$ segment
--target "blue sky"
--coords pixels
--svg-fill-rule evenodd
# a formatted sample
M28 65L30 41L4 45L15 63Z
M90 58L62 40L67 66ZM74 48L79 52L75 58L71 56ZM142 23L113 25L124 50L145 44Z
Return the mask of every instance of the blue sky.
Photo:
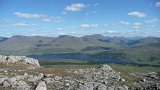
M9 37L15 35L21 35L32 36L36 35L47 36L70 35L77 36L81 36L91 34L102 34L108 36L160 36L160 0L0 0L0 36Z

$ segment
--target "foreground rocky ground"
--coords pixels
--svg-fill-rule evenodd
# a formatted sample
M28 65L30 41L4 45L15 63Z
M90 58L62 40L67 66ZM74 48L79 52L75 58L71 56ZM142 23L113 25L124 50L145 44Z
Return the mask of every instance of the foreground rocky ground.
M19 56L13 57L15 56L1 56L0 59L0 90L144 90L160 90L160 76L159 74L155 72L143 73L129 73L131 74L125 76L120 73L121 72L116 72L108 65L102 65L98 68L75 69L63 69L60 74L59 70L54 70L46 68L41 67L37 61L36 59L28 58L23 56L23 57Z

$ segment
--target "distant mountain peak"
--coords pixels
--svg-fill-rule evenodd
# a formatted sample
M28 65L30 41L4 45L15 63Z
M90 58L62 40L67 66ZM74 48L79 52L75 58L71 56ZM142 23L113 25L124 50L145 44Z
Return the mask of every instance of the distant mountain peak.
M61 35L56 38L64 38L73 37L75 36L65 35Z
M100 39L104 39L105 37L103 35L99 34L95 34L91 35L87 35L82 37L83 38L93 38Z
M0 42L3 41L7 40L9 38L4 37L0 37Z
M27 36L19 35L15 35L10 38L11 39L21 39L29 37Z

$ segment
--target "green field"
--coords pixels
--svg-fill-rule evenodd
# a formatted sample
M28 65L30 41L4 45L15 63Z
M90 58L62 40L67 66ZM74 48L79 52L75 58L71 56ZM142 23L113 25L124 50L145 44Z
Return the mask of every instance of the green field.
M98 63L89 61L81 60L64 59L59 59L51 60L53 59L49 59L45 60L40 60L40 64L43 66L52 69L50 68L59 69L77 69L82 68L80 69L91 68L96 68L102 65L103 64L109 64L115 71L125 73L140 72L160 72L160 68L159 70L160 67L144 66L131 65L127 64L120 64L104 63Z

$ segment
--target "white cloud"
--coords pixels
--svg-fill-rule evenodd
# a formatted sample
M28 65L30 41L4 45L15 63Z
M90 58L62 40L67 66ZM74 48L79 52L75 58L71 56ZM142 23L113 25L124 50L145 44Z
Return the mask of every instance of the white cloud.
M133 29L139 29L141 27L137 26L132 26Z
M77 32L71 32L71 34L75 34Z
M136 30L138 30L142 24L143 23L133 23L132 28Z
M81 24L80 27L83 28L90 28L90 25L88 24Z
M20 27L34 27L39 25L35 24L30 24L26 23L22 22L24 23L19 23L13 24L13 26Z
M91 24L90 27L95 28L99 27L98 26L98 24Z
M57 28L58 31L61 31L63 29L61 28Z
M62 17L58 16L56 17L52 17L52 20L57 23L62 21L64 19Z
M83 28L97 28L98 26L98 24L81 24L80 27Z
M142 12L135 11L133 12L128 13L129 16L140 17L138 18L145 17L146 17L146 14Z
M125 21L121 21L120 24L125 25L126 25L126 26L130 24L130 23Z
M133 23L134 26L138 26L142 25L142 23Z
M65 33L61 32L60 31L59 35L65 35Z
M152 19L144 22L150 24L151 24L159 21L158 20L157 18L154 18Z
M35 14L27 13L15 12L14 15L20 18L34 19L39 19L44 22L51 22L52 21L57 22L61 22L62 21L62 17L58 16L54 17L42 14Z
M66 26L69 28L75 29L77 27L75 26L71 25L73 26Z
M117 31L111 30L109 30L104 33L102 34L119 34L119 32Z
M0 19L0 23L8 23L9 21L5 19Z
M48 17L46 15L38 14L33 14L27 13L15 12L14 15L21 18L43 18Z
M86 7L83 3L75 3L73 4L72 4L68 6L65 7L65 11L72 11L72 12L76 11L80 11Z
M40 19L44 22L48 22L53 21L49 18Z
M40 20L44 22L49 22L53 21L57 23L62 21L63 20L62 17L58 16L57 17L53 17L43 18Z
M155 5L155 7L160 7L160 2L156 2Z

